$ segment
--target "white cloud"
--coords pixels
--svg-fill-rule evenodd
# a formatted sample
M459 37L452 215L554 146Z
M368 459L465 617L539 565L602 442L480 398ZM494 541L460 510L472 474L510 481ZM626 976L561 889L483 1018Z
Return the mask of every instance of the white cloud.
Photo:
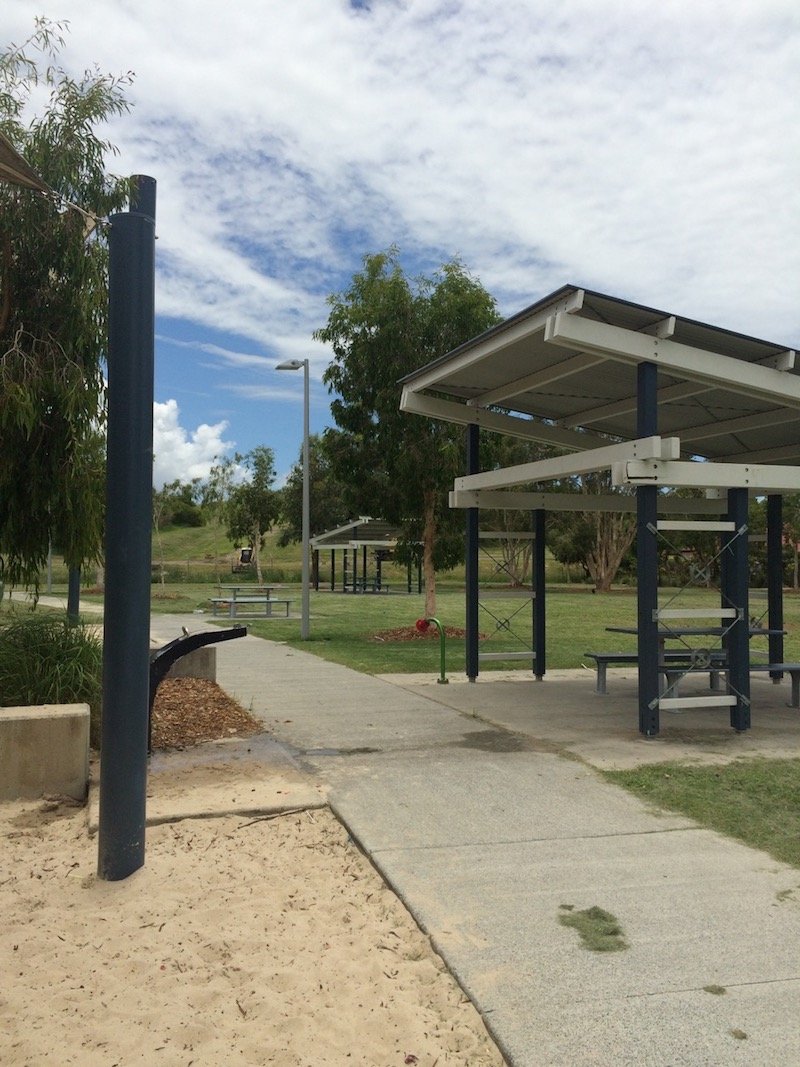
M197 477L202 478L206 477L215 461L233 450L235 442L223 440L223 435L229 425L225 421L212 425L202 424L190 432L180 425L180 414L177 402L171 398L164 403L154 402L154 431L153 436L154 458L154 470L153 481L156 489L176 479L186 483Z
M141 0L135 8L121 0L62 0L61 8L72 23L67 52L76 64L135 70L134 110L110 131L122 150L120 170L150 172L158 178L158 312L259 343L285 358L309 348L311 332L327 318L324 296L345 284L365 253L397 241L413 268L427 270L458 253L509 313L568 281L786 343L797 342L800 322L795 296L800 276L800 244L794 238L800 202L796 160L800 157L800 13L795 0L640 0L567 0L555 6L520 0L489 6L482 0L377 0L358 12L345 0L245 0L222 7L210 0ZM34 0L5 0L4 19L17 39L38 10Z

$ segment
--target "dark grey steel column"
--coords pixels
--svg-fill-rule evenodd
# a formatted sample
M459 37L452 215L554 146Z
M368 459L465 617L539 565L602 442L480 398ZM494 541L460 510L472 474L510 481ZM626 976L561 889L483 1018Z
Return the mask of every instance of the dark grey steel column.
M468 508L466 512L466 559L465 582L466 606L466 640L465 644L466 658L466 674L470 682L475 682L479 673L479 508ZM474 424L466 426L466 475L479 473L479 453L480 427Z
M659 656L657 611L658 605L658 565L656 528L657 524L657 486L637 486L637 579L638 585L637 606L639 731L648 737L657 735L660 727L658 701L659 695L658 655ZM649 363L639 363L637 370L637 437L648 437L658 434L657 405L657 366Z
M778 494L767 496L767 585L768 607L768 629L778 631L782 630L784 625L783 606L783 496ZM768 636L769 663L784 663L784 634L776 633ZM778 682L783 677L782 672L771 674L773 681Z
M749 577L748 542L747 530L749 497L748 490L744 488L728 490L728 519L736 525L733 533L723 535L723 554L726 562L722 572L724 581L723 594L728 605L737 607L740 616L727 628L723 643L727 655L729 692L737 697L737 703L731 708L730 725L739 732L750 728L749 618L749 599L748 595Z
M139 195L132 211L115 215L110 220L108 403L104 625L98 876L106 880L120 880L137 870L144 864L148 730L153 433L155 186L152 178L136 178Z
M546 514L544 509L536 509L533 514L534 521L533 596L534 671L537 680L542 680L546 669L546 601L545 558L545 522Z
M80 599L81 573L80 568L72 567L68 572L67 620L71 623L78 623L80 616Z

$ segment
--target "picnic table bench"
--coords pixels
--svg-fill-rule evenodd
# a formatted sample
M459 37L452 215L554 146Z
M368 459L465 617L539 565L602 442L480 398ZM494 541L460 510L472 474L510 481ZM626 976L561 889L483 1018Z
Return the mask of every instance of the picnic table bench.
M228 617L233 618L245 614L262 614L266 617L273 617L273 605L282 605L285 609L285 615L288 619L292 599L275 598L265 595L259 595L253 596L247 595L245 596L238 596L216 597L210 598L212 606L212 614L216 616L220 614L224 608ZM255 610L263 606L263 611Z
M709 672L712 690L719 688L719 675L726 667L725 653L721 650L696 650L695 654L690 650L667 650L663 652L658 671L664 676L667 687L673 689L679 679L688 673ZM607 666L612 665L634 665L638 663L638 654L634 652L585 652L585 657L595 660L597 670L596 693L607 694ZM758 662L749 664L750 672L768 673L772 675L789 674L791 682L791 697L789 706L800 708L800 663L773 663Z
M688 650L664 650L661 655L659 665L659 673L663 674L668 687L674 685L675 679L686 673L687 669L706 671L711 673L712 687L716 688L719 672L724 666L724 654L716 650L708 653L708 662L702 662ZM634 652L584 652L585 657L595 661L597 673L596 684L596 692L602 695L607 693L607 668L611 665L638 665L638 654Z

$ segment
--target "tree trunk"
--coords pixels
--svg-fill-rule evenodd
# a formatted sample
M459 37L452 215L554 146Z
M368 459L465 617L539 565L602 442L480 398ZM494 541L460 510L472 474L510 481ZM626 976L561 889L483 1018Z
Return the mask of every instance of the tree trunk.
M436 610L435 568L434 570L433 555L436 532L436 523L435 510L436 498L434 490L429 490L424 493L423 561L423 574L425 585L425 617L435 617Z
M261 546L261 535L260 528L256 527L253 531L253 540L252 544L253 550L253 556L258 584L263 586L263 578L262 574L260 550Z

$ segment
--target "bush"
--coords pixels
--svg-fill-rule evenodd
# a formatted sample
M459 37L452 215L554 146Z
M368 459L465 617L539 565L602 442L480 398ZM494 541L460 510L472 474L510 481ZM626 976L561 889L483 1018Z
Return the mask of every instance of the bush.
M71 624L61 615L32 615L23 617L15 616L0 626L0 704L7 707L45 704L88 703L90 707L90 741L93 747L99 747L102 686L102 644L94 629L83 623Z

